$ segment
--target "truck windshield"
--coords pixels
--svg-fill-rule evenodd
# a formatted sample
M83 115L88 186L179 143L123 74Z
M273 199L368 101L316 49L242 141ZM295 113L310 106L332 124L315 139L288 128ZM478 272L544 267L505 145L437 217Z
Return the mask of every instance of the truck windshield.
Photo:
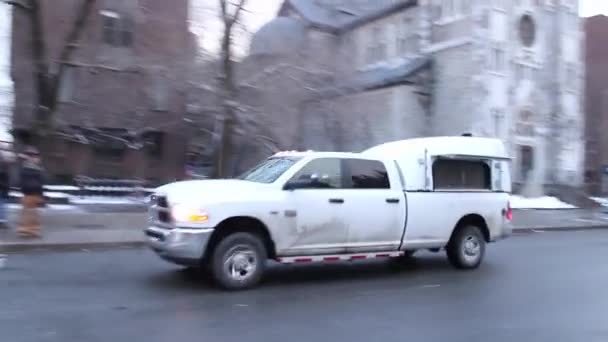
M237 178L242 180L260 183L265 183L269 184L274 182L284 173L296 163L301 158L287 157L277 157L273 158L270 158L259 164L239 177Z

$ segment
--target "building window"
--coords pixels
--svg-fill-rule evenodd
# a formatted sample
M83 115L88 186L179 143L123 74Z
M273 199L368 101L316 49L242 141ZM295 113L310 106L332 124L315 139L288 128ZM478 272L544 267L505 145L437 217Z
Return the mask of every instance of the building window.
M382 162L369 160L350 159L345 161L345 168L351 181L351 187L354 189L390 189L390 183L386 168Z
M126 154L127 148L128 135L126 129L113 129L101 128L103 129L98 129L87 136L92 143L93 150L96 156L105 161L112 162L121 162Z
M163 132L148 132L143 136L144 146L145 151L148 157L155 159L159 159L163 156L164 137Z
M507 63L506 50L502 44L496 42L492 44L489 63L489 67L491 71L498 72L504 72L506 68Z
M61 81L59 87L58 101L63 103L73 101L75 95L77 72L77 67L70 65L64 65L63 70L61 76Z
M515 63L514 66L515 70L515 74L514 76L516 81L523 80L534 80L538 78L539 69L536 68L532 66L518 63Z
M574 63L567 63L566 68L566 78L565 83L568 90L573 91L577 89L578 83L578 78L576 66Z
M373 64L385 60L387 56L387 52L386 35L384 29L380 27L374 27L372 31L372 36L367 48L367 60L368 64Z
M497 9L504 10L506 10L505 4L505 0L492 0L493 7Z
M169 87L167 78L165 77L165 73L161 70L157 70L152 76L151 88L152 110L157 111L169 111Z
M457 0L443 0L442 7L442 17L447 18L454 16L455 12L455 6L454 2Z
M504 119L504 110L494 108L491 112L492 112L492 116L494 123L494 133L495 137L501 137L502 135L502 126L503 128L502 122Z
M519 114L519 119L516 124L516 135L523 137L534 137L535 131L533 120L533 113L529 110L524 110Z
M404 18L401 26L400 26L397 44L397 50L400 55L404 55L416 53L418 50L418 36L417 34L414 20L411 18Z
M133 43L133 33L134 27L132 19L126 16L113 11L106 11L108 10L100 12L102 19L102 35L104 43L114 46L123 47L130 47Z
M491 170L487 163L483 161L455 160L449 159L438 159L433 164L432 170L433 174L434 190L491 190Z
M524 14L519 21L519 35L521 43L526 47L531 47L535 43L536 37L536 24L532 16L528 14Z

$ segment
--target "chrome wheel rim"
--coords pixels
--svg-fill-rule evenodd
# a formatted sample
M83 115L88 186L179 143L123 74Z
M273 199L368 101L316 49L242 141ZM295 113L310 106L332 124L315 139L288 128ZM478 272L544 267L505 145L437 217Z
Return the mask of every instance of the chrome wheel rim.
M254 275L257 269L258 260L256 254L253 249L248 246L243 245L239 245L230 249L227 253L227 257L224 263L224 272L233 280L240 282L246 281Z
M481 255L482 247L481 242L477 236L473 235L470 235L465 237L462 249L463 249L462 253L465 261L470 264L477 262Z

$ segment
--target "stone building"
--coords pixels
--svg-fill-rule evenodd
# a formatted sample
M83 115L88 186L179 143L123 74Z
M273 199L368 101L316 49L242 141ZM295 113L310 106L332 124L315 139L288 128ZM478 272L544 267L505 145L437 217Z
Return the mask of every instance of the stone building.
M584 121L581 112L582 85L581 32L579 28L578 1L532 0L285 0L277 17L259 30L253 37L249 57L242 63L253 69L259 59L268 64L287 65L305 79L306 86L297 84L293 75L266 87L269 97L278 98L288 84L302 89L287 111L285 104L265 105L265 111L275 118L277 138L285 148L357 150L388 141L421 136L457 135L468 133L478 136L498 137L506 141L513 156L513 174L516 187L529 195L540 195L546 185L582 185Z
M10 135L11 125L11 121L13 106L13 84L10 73L10 65L11 60L10 56L11 34L11 22L12 10L10 5L0 2L0 144L4 145L10 143L12 136ZM0 145L0 151L4 147Z
M92 12L85 23L78 46L70 60L58 60L66 38L75 21L81 0L40 0L47 62L57 67L61 62L64 67L58 95L59 104L53 116L54 127L50 134L39 136L32 134L37 93L33 76L32 32L27 10L15 7L13 13L13 29L12 50L12 77L15 85L14 134L17 146L34 142L42 151L44 165L51 178L57 181L67 181L79 175L103 178L144 178L156 182L171 180L183 174L185 153L189 126L183 119L186 111L187 86L184 80L195 51L193 38L188 25L188 0L96 0Z
M608 193L608 137L606 133L608 129L608 47L605 43L608 32L608 16L599 15L585 19L585 47L586 51L585 64L586 68L585 91L586 137L586 167L585 172L588 191L598 195Z

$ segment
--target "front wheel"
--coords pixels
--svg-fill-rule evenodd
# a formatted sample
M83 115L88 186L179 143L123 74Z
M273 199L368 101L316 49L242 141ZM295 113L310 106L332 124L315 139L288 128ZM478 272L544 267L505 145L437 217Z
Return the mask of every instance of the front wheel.
M254 287L261 279L265 270L267 257L267 253L263 243L260 238L255 235L247 233L235 233L226 237L220 241L212 252L211 269L213 277L216 283L223 288L229 290L241 290Z
M486 242L480 229L475 226L465 226L457 230L452 237L447 247L447 255L448 259L453 266L460 269L476 269L481 263L485 253Z

